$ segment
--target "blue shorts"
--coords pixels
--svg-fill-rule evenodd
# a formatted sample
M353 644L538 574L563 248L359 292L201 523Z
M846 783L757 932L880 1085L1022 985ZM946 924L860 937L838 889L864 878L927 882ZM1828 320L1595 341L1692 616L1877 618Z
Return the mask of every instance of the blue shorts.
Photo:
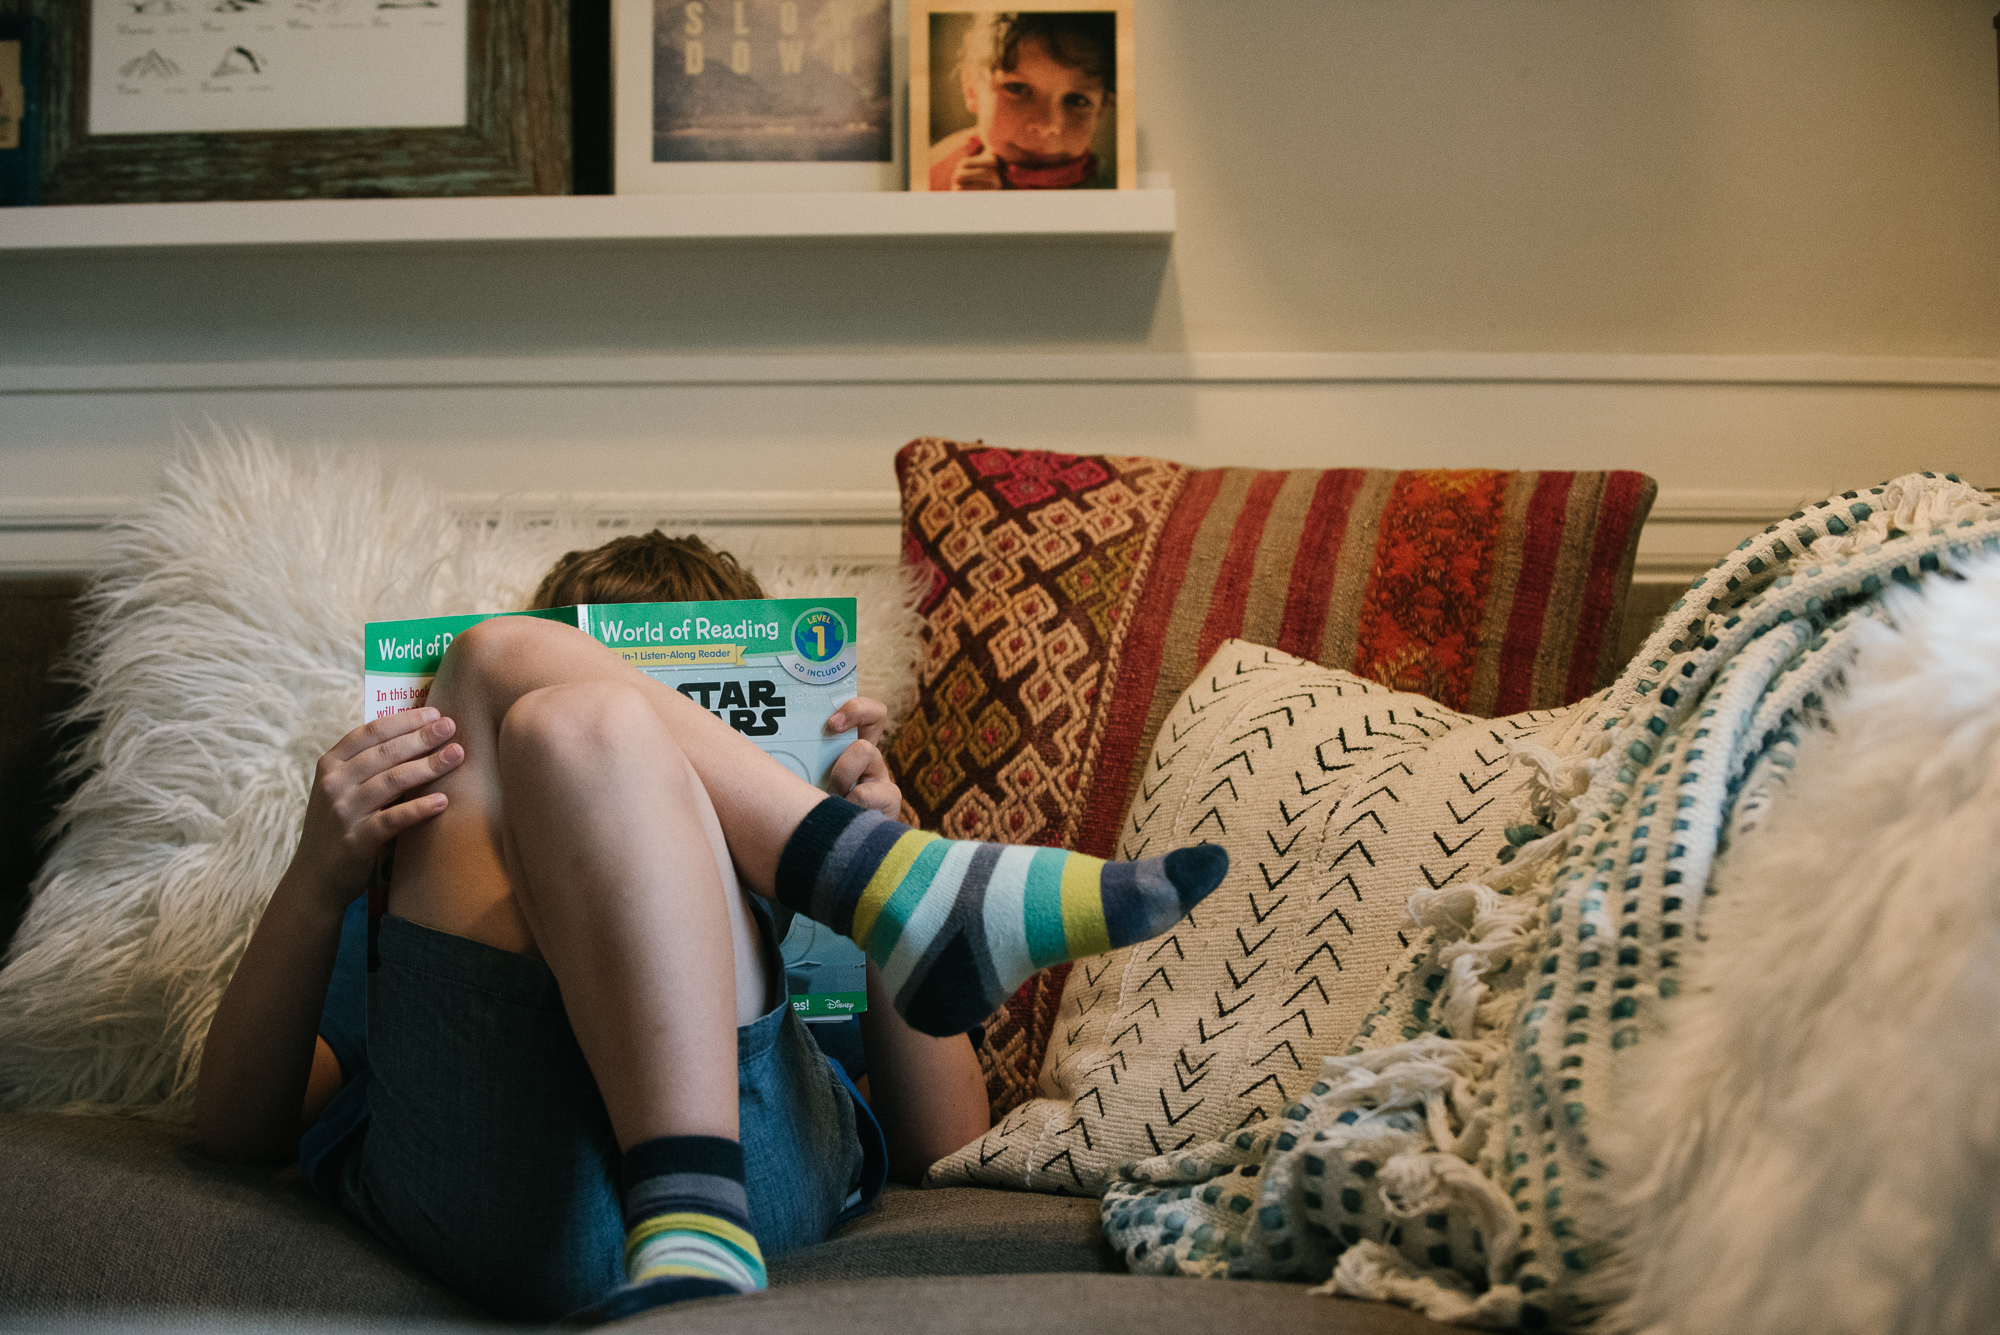
M554 977L544 962L386 916L379 921L376 969L368 976L366 1115L313 1165L313 1181L379 1237L454 1290L506 1319L549 1321L593 1302L623 1282L624 1225L617 1181L620 1153L601 1099L568 1023ZM839 1221L870 1206L884 1178L881 1133L843 1073L826 1058L783 998L764 1016L738 1029L739 1113L753 1230L767 1256L821 1241ZM764 951L784 976L766 925Z

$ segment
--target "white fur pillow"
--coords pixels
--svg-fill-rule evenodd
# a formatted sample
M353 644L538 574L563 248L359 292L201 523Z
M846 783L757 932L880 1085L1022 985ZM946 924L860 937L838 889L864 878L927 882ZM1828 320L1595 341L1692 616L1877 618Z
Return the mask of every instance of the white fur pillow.
M1625 1227L1608 1331L1964 1334L1991 1330L2000 1311L2000 563L1986 562L1960 582L1933 576L1918 594L1890 594L1895 630L1875 627L1849 674L1849 691L1828 705L1829 728L1802 738L1789 785L1717 875L1706 952L1668 1021L1669 1032L1634 1093L1629 1143L1619 1147Z
M74 651L85 692L79 714L93 725L75 768L87 777L60 814L64 824L0 974L0 1109L103 1111L185 1119L209 1019L294 844L314 760L359 719L362 622L374 619L521 607L555 557L654 518L580 513L529 519L503 513L465 522L432 487L353 454L294 454L249 437L185 448L168 467L162 490L143 512L115 527L109 561L90 589ZM919 621L910 584L896 567L866 571L737 549L772 597L845 594L857 597L864 654L861 686L900 719L914 701Z

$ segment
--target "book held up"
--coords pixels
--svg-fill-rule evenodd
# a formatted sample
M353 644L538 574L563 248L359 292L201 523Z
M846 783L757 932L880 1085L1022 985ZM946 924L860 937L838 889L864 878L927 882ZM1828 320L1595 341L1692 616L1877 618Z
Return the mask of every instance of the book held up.
M638 670L696 702L816 787L856 736L853 730L830 735L823 726L838 707L855 697L858 675L855 599L825 598L627 604L588 604L511 613L469 614L367 623L364 629L363 717L370 720L423 705L445 653L459 633L494 616L530 616L575 626L620 654ZM866 1009L865 960L855 945L799 917L781 943L793 1009L806 1020L838 1020Z

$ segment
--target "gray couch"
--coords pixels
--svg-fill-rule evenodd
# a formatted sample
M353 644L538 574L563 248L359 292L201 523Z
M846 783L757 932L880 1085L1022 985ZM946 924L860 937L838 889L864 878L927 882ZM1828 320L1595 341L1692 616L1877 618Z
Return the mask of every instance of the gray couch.
M484 1322L483 1314L392 1254L309 1192L296 1169L238 1168L208 1160L185 1127L111 1118L15 1114L0 1123L0 1314L43 1319L122 1316L143 1322L221 1314L289 1327L305 1318L333 1326L413 1321ZM981 1189L891 1189L877 1209L820 1245L771 1259L771 1292L753 1298L701 1301L629 1323L671 1331L982 1331L1058 1329L1157 1331L1239 1329L1241 1320L1308 1323L1326 1332L1415 1332L1439 1327L1402 1309L1313 1296L1301 1285L1211 1282L1126 1276L1097 1228L1097 1201Z
M232 1168L205 1158L186 1127L118 1118L0 1115L0 1323L19 1329L99 1321L107 1327L213 1324L223 1316L255 1326L348 1328L394 1322L486 1323L488 1317L403 1261L309 1192L296 1169ZM1329 1332L1416 1332L1441 1328L1401 1308L1313 1296L1301 1285L1126 1276L1098 1229L1097 1201L991 1190L893 1188L874 1211L818 1246L770 1259L771 1291L754 1297L703 1301L636 1319L629 1326L692 1332L796 1329L822 1335L879 1330L969 1332L1034 1329L1147 1332L1270 1329L1294 1323ZM53 744L45 720L64 698L47 671L70 631L79 580L0 579L0 775L0 945L12 934L37 857L37 835L53 808L46 763ZM1650 623L1661 601L1634 590L1623 633L1628 645Z

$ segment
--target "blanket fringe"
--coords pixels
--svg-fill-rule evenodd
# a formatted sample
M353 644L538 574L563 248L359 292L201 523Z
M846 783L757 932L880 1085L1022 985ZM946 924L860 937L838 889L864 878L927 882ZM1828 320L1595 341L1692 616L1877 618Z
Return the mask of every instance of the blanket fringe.
M1510 1329L1519 1325L1521 1292L1511 1284L1495 1284L1482 1293L1473 1294L1469 1283L1452 1271L1420 1270L1396 1250L1375 1242L1363 1241L1347 1248L1336 1261L1332 1278L1309 1291L1317 1295L1344 1296L1403 1304L1439 1322L1486 1329Z
M1510 965L1530 945L1540 925L1540 904L1532 898L1516 898L1511 891L1530 885L1542 868L1560 854L1601 763L1589 753L1581 760L1569 760L1538 744L1518 741L1510 746L1515 763L1530 767L1530 805L1545 832L1515 847L1510 862L1489 872L1484 882L1466 882L1416 892L1408 899L1406 928L1414 932L1436 932L1443 945L1438 960L1448 971L1438 1004L1448 1033L1470 1040L1506 1025L1514 1007L1513 998L1491 999L1487 979ZM1599 757L1609 747L1607 738L1590 747Z
M1954 479L1912 474L1889 480L1867 497L1872 510L1867 517L1852 524L1848 532L1823 538L1813 549L1814 560L1825 561L1857 554L1886 540L1892 532L1921 533L1937 528L1955 528L1963 523L1992 516L1992 498L1979 489Z
M1533 743L1512 743L1514 762L1530 768L1530 807L1540 823L1519 830L1512 858L1477 881L1418 891L1407 902L1407 928L1438 941L1437 961L1447 973L1436 1000L1443 1030L1374 1050L1322 1059L1322 1081L1332 1087L1317 1104L1317 1117L1334 1117L1338 1142L1385 1154L1373 1185L1385 1216L1401 1221L1447 1213L1470 1223L1484 1242L1488 1286L1477 1294L1467 1276L1448 1266L1427 1266L1384 1244L1363 1239L1340 1253L1331 1279L1314 1292L1396 1301L1449 1324L1505 1329L1518 1324L1522 1294L1510 1283L1519 1237L1518 1211L1496 1180L1500 1115L1492 1090L1508 1054L1495 1037L1505 1030L1519 1004L1518 992L1494 988L1491 981L1526 960L1543 928L1544 895L1523 894L1564 851L1586 795L1608 766L1611 737L1600 733L1570 758ZM1421 1147L1389 1129L1399 1111L1420 1117L1431 1144Z

